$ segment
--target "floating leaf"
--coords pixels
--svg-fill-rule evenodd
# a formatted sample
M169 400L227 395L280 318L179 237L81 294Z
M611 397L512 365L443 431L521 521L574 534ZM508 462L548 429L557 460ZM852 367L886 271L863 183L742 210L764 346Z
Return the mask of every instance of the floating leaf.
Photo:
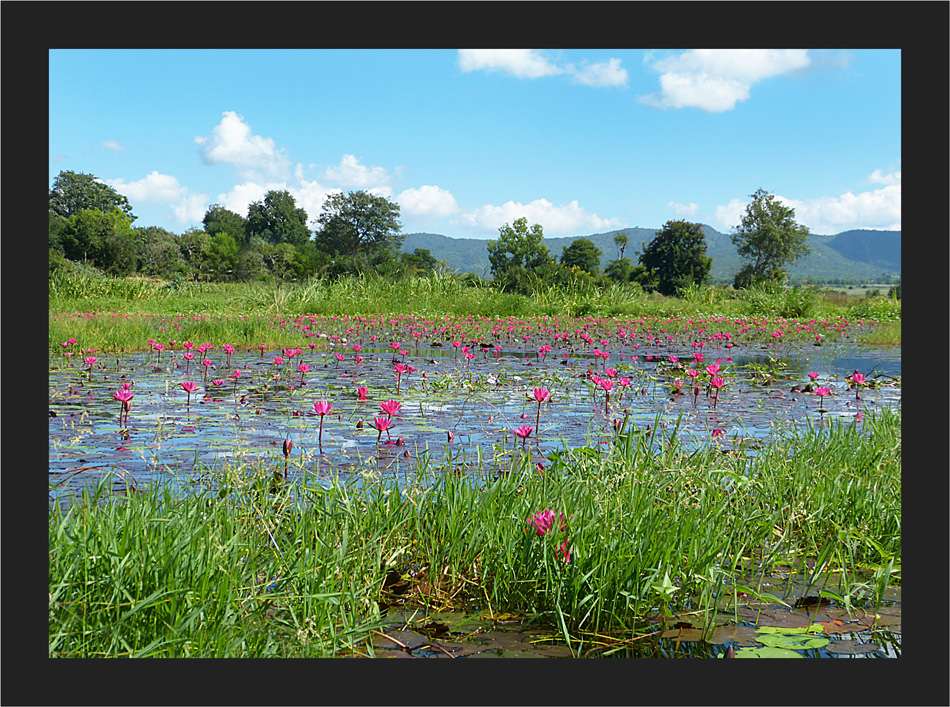
M772 627L763 627L759 629L758 641L766 646L790 650L803 650L819 648L829 644L831 640L823 636L809 635L817 625L819 633L822 628L819 623L807 628L791 628L779 629Z
M736 658L803 658L802 655L793 651L774 647L767 646L760 648L743 648L736 651L735 654Z
M834 641L827 648L828 652L839 655L858 655L880 651L880 647L873 643L861 643L858 641L848 640Z

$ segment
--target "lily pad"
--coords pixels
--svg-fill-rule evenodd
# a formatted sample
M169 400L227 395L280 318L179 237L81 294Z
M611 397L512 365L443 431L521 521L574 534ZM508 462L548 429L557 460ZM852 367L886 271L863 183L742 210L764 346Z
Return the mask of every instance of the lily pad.
M880 647L873 643L864 643L854 640L833 641L826 650L830 653L840 655L859 655L871 653L879 651Z
M794 651L776 647L766 646L761 648L744 648L737 650L735 654L736 658L803 658L802 655Z
M785 634L778 633L774 634L765 634L760 636L757 640L767 646L784 649L795 650L803 650L819 648L826 646L830 643L830 639L823 636L818 636L803 634Z

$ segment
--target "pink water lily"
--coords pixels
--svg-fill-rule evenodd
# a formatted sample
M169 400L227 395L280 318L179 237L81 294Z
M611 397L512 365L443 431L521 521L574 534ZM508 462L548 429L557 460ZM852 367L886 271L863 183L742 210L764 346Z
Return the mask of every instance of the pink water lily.
M526 445L527 439L535 429L529 425L524 425L512 431L517 436L523 439L523 449Z
M189 381L185 381L180 384L182 388L186 391L187 395L187 405L190 410L190 393L197 391L197 385L193 382Z
M359 386L357 389L358 401L366 401L368 394L368 389L364 386Z
M542 537L552 530L555 519L555 511L548 509L549 510L539 511L531 515L528 519L528 525L534 529L537 536Z
M313 411L320 416L320 424L318 438L318 447L322 450L322 432L324 417L332 408L332 402L324 401L313 402Z
M134 395L128 388L124 387L121 389L117 390L112 393L113 398L121 403L119 421L121 427L124 412L126 423L128 425L128 414L130 411L130 403Z
M395 371L397 375L397 384L396 391L397 395L399 394L401 379L402 374L408 371L408 367L404 364L398 362L394 367Z
M533 388L533 396L537 402L541 403L549 399L551 394L549 389L544 388Z
M819 397L819 412L821 413L825 412L822 406L822 402L824 397L832 394L830 389L824 386L819 386L814 390L813 394Z
M855 390L856 394L856 400L860 398L859 392L860 388L866 381L866 376L862 374L856 370L852 375L850 379L851 383Z
M385 412L391 417L397 414L401 408L403 404L395 400L389 400L381 403L380 404L381 409Z
M391 429L393 422L392 418L386 417L375 417L371 426L378 431L377 442L377 446L379 444L382 431L387 431L387 440L391 439L389 430Z

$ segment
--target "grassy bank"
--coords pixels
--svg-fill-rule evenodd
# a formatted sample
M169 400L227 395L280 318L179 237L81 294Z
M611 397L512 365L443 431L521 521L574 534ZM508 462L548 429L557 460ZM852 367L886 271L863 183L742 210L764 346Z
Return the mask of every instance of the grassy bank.
M609 449L583 448L565 452L540 471L531 459L515 457L500 477L484 470L463 478L453 473L459 460L422 457L402 489L369 480L360 487L304 477L302 482L273 486L275 467L209 469L219 483L184 497L157 488L118 499L49 510L49 652L55 656L315 656L368 653L370 632L381 620L379 600L436 609L461 607L495 613L514 612L550 621L574 646L587 631L637 630L656 611L715 606L737 587L767 593L760 583L777 564L848 604L876 603L889 582L899 581L901 550L901 415L887 410L862 421L783 435L753 456L721 453L714 445L689 453L669 430L661 452L640 433L623 436ZM837 579L826 585L824 572L834 569Z
M878 337L868 341L900 345L901 302L884 298L846 301L827 299L813 290L794 288L786 290L753 289L736 292L720 288L691 288L677 298L646 294L633 287L546 287L529 297L501 292L484 285L472 286L453 276L414 277L394 282L374 275L289 284L193 283L170 284L71 274L55 274L49 281L49 350L54 351L67 339L78 338L81 347L102 351L146 349L148 339L228 342L234 345L280 347L298 346L319 334L345 336L360 317L369 318L375 327L382 319L407 318L420 322L452 319L454 323L473 322L464 333L469 336L485 336L473 325L482 319L614 320L620 322L636 320L675 332L695 322L752 321L773 327L760 333L763 340L778 327L785 329L785 323L838 322L859 337ZM833 340L840 334L839 328L821 334ZM784 331L786 341L794 332Z

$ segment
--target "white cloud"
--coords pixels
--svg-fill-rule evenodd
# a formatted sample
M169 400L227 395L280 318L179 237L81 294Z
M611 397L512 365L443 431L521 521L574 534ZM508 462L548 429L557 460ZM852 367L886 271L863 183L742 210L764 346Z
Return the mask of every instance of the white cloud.
M524 49L459 49L458 54L458 66L464 72L480 70L489 71L502 71L510 74L518 78L537 78L561 74L565 71L552 63L542 56L538 50Z
M756 83L770 77L799 72L809 67L811 60L807 50L730 49L691 50L653 62L653 67L660 72L660 92L638 97L642 103L660 108L698 108L708 112L721 112L734 109L737 102L747 100L752 86Z
M889 185L900 184L901 180L901 172L897 170L884 174L880 168L873 170L871 175L867 178L868 182L873 183L877 183Z
M324 179L345 188L352 188L365 190L380 187L389 183L393 179L385 168L374 166L368 168L360 163L358 158L351 154L344 154L339 165L328 167L324 170Z
M459 208L453 195L448 191L437 186L425 185L418 188L407 189L400 193L397 199L403 212L410 215L438 218L444 218L457 212Z
M739 225L744 214L747 206L751 202L741 199L732 199L725 205L720 205L715 208L714 223L718 230L728 231Z
M294 198L298 207L305 209L311 222L317 219L320 215L327 197L335 193L342 193L341 189L325 186L315 181L301 180L297 186L288 190Z
M691 202L690 204L686 205L676 202L671 201L666 205L678 216L690 216L696 213L699 208L697 204Z
M521 49L459 49L458 54L458 66L464 72L479 71L502 71L517 78L532 79L550 76L567 75L576 83L595 87L616 86L623 86L627 84L628 76L619 59L612 58L607 61L589 64L585 63L579 68L570 63L560 65L542 54L539 50Z
M133 207L140 204L161 204L169 207L171 215L182 225L202 220L209 202L208 196L202 193L193 192L181 184L176 177L153 171L141 180L126 183L123 179L106 180L106 183L122 195L126 196Z
M588 65L582 65L580 69L575 69L572 64L569 68L574 80L578 83L594 87L625 86L628 82L628 72L621 67L619 59L613 58L605 62L601 62Z
M545 199L539 199L525 204L510 201L500 206L486 205L462 214L457 223L484 232L495 231L503 225L513 223L517 218L525 217L531 226L536 223L541 224L546 236L570 235L579 231L608 230L621 225L618 219L606 219L584 211L575 200L564 206L556 206Z
M195 142L201 146L199 151L204 162L209 165L226 164L235 168L242 179L249 180L287 180L292 172L291 163L284 150L277 148L273 139L252 134L251 127L245 122L242 116L233 111L225 111L220 123L212 129L211 136L195 136Z
M187 187L182 186L174 176L162 174L153 170L149 175L142 179L127 183L121 179L107 180L108 185L112 187L121 194L125 196L133 203L139 202L149 204L166 204L177 200L184 196L188 191Z
M190 193L185 196L176 204L172 204L172 212L178 223L183 225L202 221L209 205L208 197L204 194Z
M246 217L251 203L262 201L269 190L286 190L286 184L282 182L278 183L261 183L250 181L236 185L227 193L219 194L217 202L229 210L242 216Z
M100 147L117 152L124 152L128 149L122 145L116 140L106 140L100 144Z
M782 199L785 203L795 209L795 220L808 226L811 231L819 234L832 235L846 230L867 228L872 229L901 230L901 184L890 184L880 189L856 194L849 191L839 196L802 201Z
M813 234L832 235L852 229L868 229L901 230L901 184L887 184L880 189L855 194L849 191L841 195L807 200L794 200L776 194L777 200L795 211L795 221L808 227ZM749 202L745 200L734 199L724 206L718 206L715 211L715 226L722 230L730 230L739 225Z

